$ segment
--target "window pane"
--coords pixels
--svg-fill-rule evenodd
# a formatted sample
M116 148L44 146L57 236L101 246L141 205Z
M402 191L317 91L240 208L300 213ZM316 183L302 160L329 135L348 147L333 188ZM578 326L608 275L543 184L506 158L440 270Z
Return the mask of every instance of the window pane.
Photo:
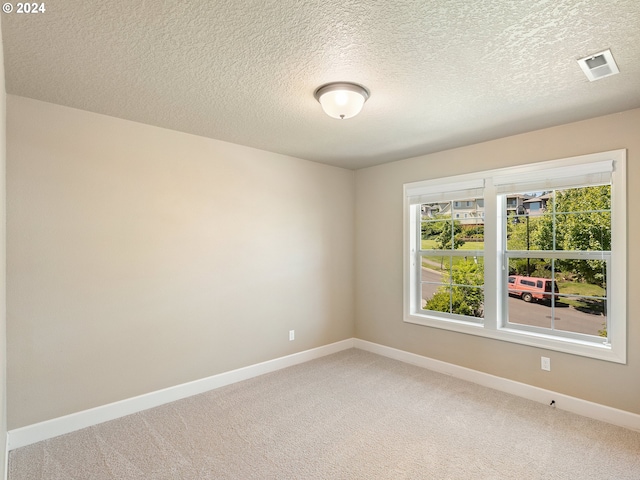
M606 337L607 333L606 301L602 298L584 297L568 297L560 295L555 298L554 325L554 329L570 332L590 335Z
M609 251L611 247L611 216L610 212L587 212L583 213L575 212L573 213L558 213L555 215L556 223L556 250L584 251Z
M460 221L460 229L456 235L455 248L457 250L484 250L484 219L474 217L466 219Z
M527 214L519 214L513 213L507 217L507 250L549 250L553 249L552 237L553 233L549 215L534 216Z
M421 281L422 309L451 313L476 318L482 318L484 309L484 294L483 290L484 278L484 265L483 258L468 258L449 255L438 257L422 256Z
M556 191L556 213L566 212L610 211L611 209L611 185L605 185L599 186L573 188Z
M533 301L527 302L522 299L526 297L515 296L510 293L508 304L508 323L547 328L551 329L552 317L551 310L549 306L541 303L537 303Z
M433 220L438 218L442 215L446 215L450 216L451 208L451 202L435 202L431 203L421 204L421 216L422 220Z
M427 287L427 291L428 297L425 297L425 288L423 283L423 308L427 310L450 313L452 309L451 304L451 286L440 285L432 292L430 287Z
M449 236L445 239L446 233L445 234L446 225L451 222L451 214L452 206L451 202L441 202L437 203L421 204L421 249L443 249L444 243L450 236L451 229L449 227Z
M508 271L510 276L533 277L533 279L523 278L517 283L532 283L535 285L536 280L540 278L548 279L552 278L552 261L548 258L509 258Z
M463 201L423 203L420 208L421 218L421 249L450 250L484 250L484 206L478 203L478 199L469 199Z
M509 275L507 279L508 305L508 323L533 326L581 334L600 336L606 337L606 260L557 259L545 258L509 258Z
M425 308L425 304L433 297L440 287L443 287L443 276L442 272L433 269L427 257L422 257L421 282L421 292L422 300L421 304L422 308ZM444 311L449 311L448 309Z
M484 314L484 292L482 288L478 287L458 286L454 286L452 289L452 313L473 317L483 318Z
M506 222L507 250L516 250L610 251L611 246L611 185L573 188L548 192L526 192L506 196Z
M555 260L555 276L559 289L559 295L556 300L559 307L566 307L564 311L558 310L555 328L560 330L607 337L606 326L607 321L606 312L606 260Z
M554 264L555 279L558 285L560 294L599 297L606 297L606 273L607 265L605 260L555 259Z

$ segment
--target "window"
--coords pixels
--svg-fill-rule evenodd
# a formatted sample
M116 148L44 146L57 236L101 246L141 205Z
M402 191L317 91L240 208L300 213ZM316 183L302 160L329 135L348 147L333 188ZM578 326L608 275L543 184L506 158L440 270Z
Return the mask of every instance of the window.
M464 223L451 216L451 209L444 208L443 213L435 217L426 217L422 215L415 220L420 226L419 232L420 296L420 310L440 312L450 319L460 319L475 322L481 321L483 314L483 253L482 241L472 241L482 237L483 225L475 220Z
M567 159L405 184L405 272L404 291L405 321L626 364L626 151L619 150ZM482 215L465 215L463 220L451 207L463 203L483 205Z
M513 328L534 331L589 341L593 336L606 338L608 329L607 298L607 265L611 257L611 185L609 179L593 180L588 186L553 189L544 193L547 207L543 213L534 208L521 214L509 216L505 210L503 217L506 245L505 257L509 274L522 278L521 285L535 287L536 290L512 290L508 292L510 297L526 300L524 304L507 298L507 322ZM540 308L525 304L531 302L543 304L545 308ZM534 283L525 278L537 279Z

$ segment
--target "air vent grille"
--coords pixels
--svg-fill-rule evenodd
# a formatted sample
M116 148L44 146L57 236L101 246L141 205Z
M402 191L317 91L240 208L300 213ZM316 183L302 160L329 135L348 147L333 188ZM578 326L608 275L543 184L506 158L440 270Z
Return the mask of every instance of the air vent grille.
M619 70L610 50L607 50L588 56L578 60L578 63L585 74L590 81L594 81L619 73Z

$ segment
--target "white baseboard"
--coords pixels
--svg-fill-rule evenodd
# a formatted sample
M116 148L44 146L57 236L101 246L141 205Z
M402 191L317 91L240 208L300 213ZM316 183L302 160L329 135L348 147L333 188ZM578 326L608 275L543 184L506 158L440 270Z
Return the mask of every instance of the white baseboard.
M354 338L354 347L421 367L468 381L500 391L548 405L554 399L556 408L640 432L640 415L584 400L489 374L411 353L382 345Z
M357 348L458 378L547 405L554 399L557 408L640 432L640 415L591 402L445 362L359 339L352 338L338 342L187 383L57 418L8 431L6 447L8 460L8 451L145 410L251 378L305 362L351 348Z
M354 347L354 339L347 339L342 341L297 353L194 381L124 400L31 425L11 430L7 434L7 451L105 422L218 388L285 368Z

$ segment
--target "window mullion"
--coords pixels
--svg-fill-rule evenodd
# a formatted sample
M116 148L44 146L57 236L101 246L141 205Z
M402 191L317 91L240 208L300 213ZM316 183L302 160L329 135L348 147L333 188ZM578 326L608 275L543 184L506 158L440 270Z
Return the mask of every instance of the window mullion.
M500 209L496 190L491 179L485 179L484 202L485 208L484 231L484 262L485 267L484 272L484 328L488 330L496 330L498 327L501 309L500 305L501 297L502 259L498 253L500 248L500 224L498 220Z
M417 313L422 307L421 285L422 271L421 241L421 215L420 208L414 205L414 230L412 233L412 237L414 245L414 253L413 258L414 266L414 270L413 274L415 279L414 283L413 300L412 309Z
M420 250L419 253L420 255L431 256L444 256L465 257L476 256L480 257L484 256L484 250Z
M568 251L562 250L551 250L547 251L539 250L510 250L505 252L505 256L507 259L512 258L544 258L588 260L592 259L597 260L606 259L610 258L611 254L609 251L586 251L572 250Z

